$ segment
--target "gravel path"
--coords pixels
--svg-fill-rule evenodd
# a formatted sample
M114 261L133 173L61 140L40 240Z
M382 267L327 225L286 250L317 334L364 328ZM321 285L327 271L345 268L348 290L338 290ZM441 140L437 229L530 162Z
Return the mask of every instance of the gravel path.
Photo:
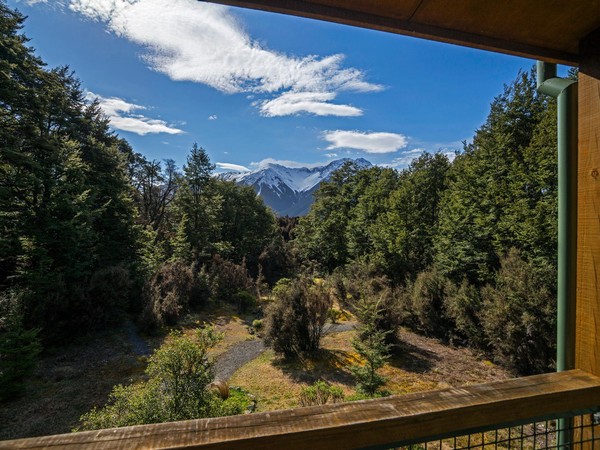
M265 351L266 347L261 339L242 341L233 346L227 351L219 356L215 363L215 379L226 381L241 367L257 357ZM351 330L356 327L356 322L345 322L334 324L325 324L323 331L323 335Z
M235 371L264 352L266 348L262 340L258 339L253 340L243 341L235 345L226 352L219 356L215 364L215 379L226 381L232 376Z
M127 340L134 354L138 356L149 356L151 353L151 349L144 339L141 338L135 325L131 320L127 320L124 325L123 328L127 338Z

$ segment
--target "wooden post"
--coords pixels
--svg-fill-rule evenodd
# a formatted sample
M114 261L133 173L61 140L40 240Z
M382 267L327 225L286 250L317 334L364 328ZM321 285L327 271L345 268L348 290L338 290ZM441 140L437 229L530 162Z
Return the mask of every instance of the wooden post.
M581 42L581 58L579 80L579 127L578 208L577 281L576 308L575 367L596 375L600 375L600 28L592 33ZM591 438L592 434L589 427L583 434L583 440ZM593 443L589 443L577 447L583 450L593 448ZM584 425L592 425L592 416L584 419ZM596 426L594 432L597 437L600 432L600 427ZM576 431L575 442L581 437Z
M600 376L600 30L598 30L582 43L582 49L587 50L580 65L579 86L579 155L578 188L578 258L576 327L576 367Z

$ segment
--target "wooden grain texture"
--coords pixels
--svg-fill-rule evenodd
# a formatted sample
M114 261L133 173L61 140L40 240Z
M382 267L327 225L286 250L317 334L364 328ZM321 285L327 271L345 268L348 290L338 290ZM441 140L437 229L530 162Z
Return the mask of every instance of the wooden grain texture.
M414 439L422 439L504 423L543 417L566 411L588 409L600 404L600 378L578 370L456 388L373 400L238 416L131 427L0 442L0 449L35 449L40 448L63 449L193 449L311 449L352 449L396 443Z
M578 223L577 278L575 358L575 367L600 376L600 187L600 28L581 41L581 52L582 57L579 78L579 105L578 120L579 124ZM586 427L583 432L575 431L575 443L581 439L588 441L592 436L592 430ZM588 442L577 446L577 450L593 450L593 444ZM594 436L600 436L600 426L595 426L593 432ZM591 417L583 418L584 424L591 424ZM576 428L581 425L580 418L575 421Z
M211 0L212 2L293 15L357 26L460 45L560 63L575 65L579 62L579 43L582 38L600 26L600 0L569 0L567 8L563 0L514 0L492 1L470 0L382 0L378 1L354 0Z
M582 61L579 78L579 162L578 185L578 247L577 268L576 345L575 363L576 367L600 376L600 78L590 75L600 70L600 47Z

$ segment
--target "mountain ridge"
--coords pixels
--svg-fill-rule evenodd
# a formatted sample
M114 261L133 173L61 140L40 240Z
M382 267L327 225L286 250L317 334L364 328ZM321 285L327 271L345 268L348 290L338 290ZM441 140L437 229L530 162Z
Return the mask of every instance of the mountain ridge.
M252 186L258 195L262 197L265 203L279 216L298 216L305 215L309 210L313 202L313 194L318 188L322 181L328 181L333 173L349 161L355 162L361 168L367 168L373 165L363 158L352 159L348 158L342 158L321 166L311 167L289 167L273 162L267 163L252 171L246 172L226 172L216 175L221 179L243 185Z

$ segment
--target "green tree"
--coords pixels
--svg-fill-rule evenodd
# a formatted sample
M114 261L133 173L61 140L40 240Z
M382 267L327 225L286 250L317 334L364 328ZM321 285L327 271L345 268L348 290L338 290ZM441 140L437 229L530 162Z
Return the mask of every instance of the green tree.
M187 216L185 227L181 232L185 233L195 261L204 262L208 260L214 249L214 244L219 241L221 223L218 220L222 202L221 197L215 194L215 180L210 176L215 167L211 162L206 151L194 143L183 169L180 185L174 197L175 219L181 225L183 216Z
M450 164L447 155L440 153L431 154L425 153L411 162L408 168L401 172L396 188L380 203L384 206L378 215L372 219L375 223L371 228L370 234L373 244L373 257L390 277L402 283L407 277L412 279L432 263L434 253L433 248L435 232L438 221L441 198L446 188L446 179Z
M320 188L314 193L315 200L308 214L301 219L295 230L296 235L295 246L303 259L315 261L326 269L331 271L335 268L346 263L348 259L348 251L345 233L349 222L349 213L357 202L355 177L361 170L355 162L349 161L332 174L330 181L321 183Z
M275 230L275 217L265 205L261 198L257 196L253 188L249 186L238 186L231 182L216 180L215 185L215 194L219 196L221 204L216 220L221 224L220 229L219 241L221 248L228 250L221 256L226 256L239 264L244 258L249 266L255 269L261 252L273 237Z
M350 368L356 380L358 390L372 397L376 394L379 388L385 384L386 378L379 374L378 370L382 368L389 359L390 345L386 343L386 335L390 331L383 331L377 327L378 318L382 311L379 306L378 302L363 300L357 305L356 314L360 324L357 330L357 335L352 341L352 345L363 362Z
M535 84L535 77L532 72L523 72L494 100L486 123L477 131L472 144L465 145L464 152L457 157L449 173L449 188L442 201L435 243L435 263L442 273L449 276L457 283L465 276L470 283L480 286L492 281L494 273L499 267L498 256L515 247L523 250L528 257L542 253L547 257L555 253L555 203L555 125L551 117L554 104L537 95ZM539 238L541 234L545 235L546 242Z
M48 70L26 45L27 39L19 33L24 19L21 15L8 9L2 1L0 5L0 66L3 75L0 79L0 230L0 290L14 289L23 293L23 315L25 328L40 328L42 337L48 341L58 341L100 325L110 314L97 314L98 306L88 290L95 273L107 267L132 267L135 263L136 234L133 225L133 211L123 143L108 130L108 121L95 102L87 106L79 82L67 67ZM111 303L123 310L128 307L126 302Z

